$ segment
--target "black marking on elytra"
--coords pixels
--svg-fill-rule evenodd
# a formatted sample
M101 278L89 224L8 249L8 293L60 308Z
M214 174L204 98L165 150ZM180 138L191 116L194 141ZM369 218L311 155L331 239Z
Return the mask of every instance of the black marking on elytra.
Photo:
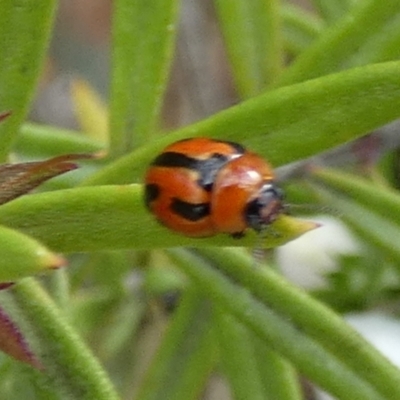
M152 165L161 167L172 168L185 168L196 172L199 176L197 183L206 191L210 192L217 173L233 156L227 156L217 153L212 154L208 158L203 160L190 157L180 153L174 152L166 152L161 154L153 161Z
M244 215L248 225L256 231L260 232L266 227L264 226L271 224L275 220L277 216L283 209L283 199L284 197L283 192L280 188L275 186L273 182L269 182L264 185L259 194L255 199L248 203L244 211ZM263 210L266 206L268 208L273 202L274 208L273 206L268 217L263 214Z
M146 185L145 186L145 195L144 197L145 201L145 205L148 207L146 208L150 208L150 204L158 198L160 194L160 189L158 185L156 184L148 184Z
M171 210L176 214L192 222L198 221L206 217L210 214L210 207L209 203L204 203L194 204L186 202L176 198L174 198L171 204Z
M189 157L184 154L176 152L164 152L157 156L151 164L155 166L165 167L178 168L176 167L182 168L195 169L198 161L195 158Z

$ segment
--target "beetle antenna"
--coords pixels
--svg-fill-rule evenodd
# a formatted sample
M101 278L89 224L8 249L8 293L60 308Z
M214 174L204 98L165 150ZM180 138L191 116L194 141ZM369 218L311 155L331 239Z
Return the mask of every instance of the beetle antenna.
M293 210L298 211L310 211L329 214L333 216L342 217L343 213L333 207L325 205L313 204L293 204L289 203L285 205L284 209L287 213L291 214Z

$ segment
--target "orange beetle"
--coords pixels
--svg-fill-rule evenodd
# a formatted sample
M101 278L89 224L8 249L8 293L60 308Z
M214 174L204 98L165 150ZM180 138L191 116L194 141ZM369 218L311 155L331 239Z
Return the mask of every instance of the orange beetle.
M205 237L226 232L234 237L241 237L248 227L260 232L275 220L283 210L283 192L275 185L273 171L269 164L257 154L248 151L241 145L231 142L206 138L191 138L176 142L165 148L161 154L154 159L147 171L145 179L145 204L161 223L172 230L191 237Z

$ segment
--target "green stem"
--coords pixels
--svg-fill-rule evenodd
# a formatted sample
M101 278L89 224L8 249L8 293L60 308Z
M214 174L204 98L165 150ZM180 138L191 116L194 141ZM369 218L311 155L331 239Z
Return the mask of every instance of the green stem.
M30 278L20 281L12 290L1 292L2 306L20 328L31 349L43 367L46 384L55 387L58 392L63 395L65 399L95 400L118 400L119 398L105 372L78 335L67 322L47 294L36 281Z
M364 380L374 386L376 390L388 398L400 398L400 373L380 352L371 346L359 335L343 321L341 317L322 304L313 299L304 292L291 285L283 278L270 269L251 268L251 260L244 253L233 249L225 250L219 249L205 248L198 251L217 262L220 268L237 282L248 288L255 297L264 304L285 315L303 331L327 349Z
M287 316L281 317L261 303L251 294L249 289L239 286L213 268L207 262L184 250L172 249L167 251L172 260L203 290L205 295L234 316L253 331L273 350L282 355L290 361L304 374L313 380L321 387L343 400L364 400L393 399L393 397L382 397L371 387L369 382L360 380L357 369L351 370L328 352L318 343L304 334ZM225 258L225 263L230 263L232 258L236 258L234 262L246 271L251 268L247 260L245 264L240 263L244 257L235 253L228 257L229 251L216 248L216 253L220 254L219 258ZM397 393L400 389L398 386L392 394ZM235 278L240 278L240 274L236 274ZM281 301L287 300L284 296Z

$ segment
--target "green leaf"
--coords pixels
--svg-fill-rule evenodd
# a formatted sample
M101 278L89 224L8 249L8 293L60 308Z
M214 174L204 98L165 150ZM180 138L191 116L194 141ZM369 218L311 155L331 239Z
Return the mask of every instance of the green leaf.
M111 151L112 156L118 156L145 142L149 135L157 128L158 117L166 84L173 52L173 48L178 12L178 0L118 0L114 2L112 37L113 35L112 53L113 65L111 83L110 127Z
M368 63L375 63L399 59L400 55L400 51L399 47L400 43L400 12L396 12L393 17L386 22L378 32L373 36L353 55L349 57L346 64L350 66L362 65Z
M341 217L350 227L355 232L368 243L375 248L379 249L385 258L389 256L395 260L394 266L400 270L400 249L398 243L398 239L400 236L400 227L397 222L381 216L377 212L372 211L373 207L362 206L360 203L350 200L350 198L335 195L335 193L323 191L319 188L318 192L324 202L334 208L341 213Z
M393 265L397 267L400 265L400 249L398 245L398 238L400 235L400 197L397 191L387 187L377 186L376 182L372 182L362 178L341 172L330 170L316 169L313 173L313 178L317 183L316 187L317 193L324 202L341 214L341 218L359 235L365 240L373 246L379 249L385 257L389 254L395 259L399 261ZM325 187L320 187L322 183Z
M49 156L53 156L72 153L92 153L97 152L103 149L101 143L95 141L77 132L44 125L25 123L21 127L13 150L26 157L33 158L44 158Z
M357 203L362 205L373 211L392 222L400 226L400 197L399 192L389 187L385 187L361 177L338 171L320 168L312 170L312 175L314 179L327 185L343 196L343 195Z
M258 368L254 351L253 342L251 339L251 333L224 309L215 306L215 328L218 340L224 373L229 382L231 390L235 400L242 400L252 399L256 400L274 400L264 390L263 379Z
M344 15L350 6L351 0L311 0L314 6L321 16L327 21L331 23L335 22L337 20Z
M57 268L65 264L64 259L52 253L41 244L32 238L25 235L19 232L0 225L0 254L2 255L0 259L0 283L7 282L13 282L22 278L29 276L51 269Z
M399 382L400 378L398 371L387 361L341 321L338 316L310 298L306 294L287 283L270 269L255 268L251 258L237 250L229 249L213 251L209 248L200 251L207 259L202 259L187 251L180 249L171 249L167 251L171 258L198 286L210 300L230 313L251 330L267 345L292 363L300 372L331 393L343 400L362 400L393 399L394 393L400 392ZM379 391L389 395L381 397L371 385L379 381ZM306 334L315 330L315 322L318 330L325 329L313 338ZM353 364L351 369L337 358L338 352L342 356L348 353L341 359ZM361 380L360 370L368 372L366 380ZM368 363L358 368L357 363L368 358ZM339 337L337 329L332 330L332 323L340 326ZM208 265L211 258L215 262L215 266ZM224 273L215 268L216 264Z
M106 374L97 361L68 322L42 288L32 279L25 279L15 285L13 289L1 292L0 297L3 309L10 315L21 330L24 339L31 345L31 349L43 368L42 372L37 378L41 385L54 389L63 399L100 400L115 400L119 399Z
M205 383L216 361L216 348L211 325L211 308L209 302L199 295L197 290L191 286L180 301L180 305L171 322L157 354L149 370L137 397L137 400L162 400L166 399L183 400L199 398Z
M169 134L110 164L84 182L88 185L112 183L129 183L142 180L146 169L152 159L168 144L176 140L188 137L204 136L225 139L241 143L266 157L276 166L307 157L356 138L398 117L400 113L400 62L390 62L377 65L366 66L275 90L244 102L219 113L212 117Z
M322 32L324 28L324 22L316 16L310 12L305 11L302 7L291 4L283 4L281 10L283 22L283 35L285 47L289 53L296 55L305 50Z
M13 115L0 125L1 144L0 149L0 160L5 160L7 157L19 127L26 115L39 75L42 64L47 48L50 36L53 19L57 2L53 0L44 0L39 2L35 0L3 0L1 4L0 23L0 99L1 111L11 111Z
M141 185L127 185L125 186L103 186L64 190L42 193L21 197L0 207L0 222L5 225L19 229L46 243L50 248L63 252L72 252L132 248L162 248L178 246L254 246L276 246L286 242L316 227L312 222L298 220L282 214L271 226L271 232L266 232L261 241L258 234L249 231L244 238L239 240L226 235L220 235L209 238L189 238L172 232L159 224L145 207Z
M255 351L255 356L257 360L258 367L263 378L263 384L265 388L265 392L268 393L271 399L288 400L303 400L303 392L298 374L294 367L289 362L274 351L263 341L253 333L252 338Z
M388 60L388 54L384 50L386 45L392 49L391 59L397 59L400 54L400 34L397 23L400 13L400 4L398 0L377 1L373 0L364 0L357 3L348 13L329 29L325 30L318 40L298 57L295 61L282 75L277 84L282 85L287 85L328 74L343 69ZM383 54L383 58L378 57L375 51L367 50L370 45Z
M215 249L211 248L197 249L200 254L213 259L220 269L238 284L250 291L253 296L267 307L271 307L274 311L289 319L296 328L298 334L302 333L319 344L341 362L361 379L371 385L383 396L389 399L400 396L400 375L400 371L394 366L377 350L370 345L341 319L342 318L331 310L288 282L269 268L252 268L247 255L237 249Z
M269 83L275 79L282 67L283 61L279 5L279 0L217 0L215 4L230 58L237 89L242 98L247 98L259 94Z

